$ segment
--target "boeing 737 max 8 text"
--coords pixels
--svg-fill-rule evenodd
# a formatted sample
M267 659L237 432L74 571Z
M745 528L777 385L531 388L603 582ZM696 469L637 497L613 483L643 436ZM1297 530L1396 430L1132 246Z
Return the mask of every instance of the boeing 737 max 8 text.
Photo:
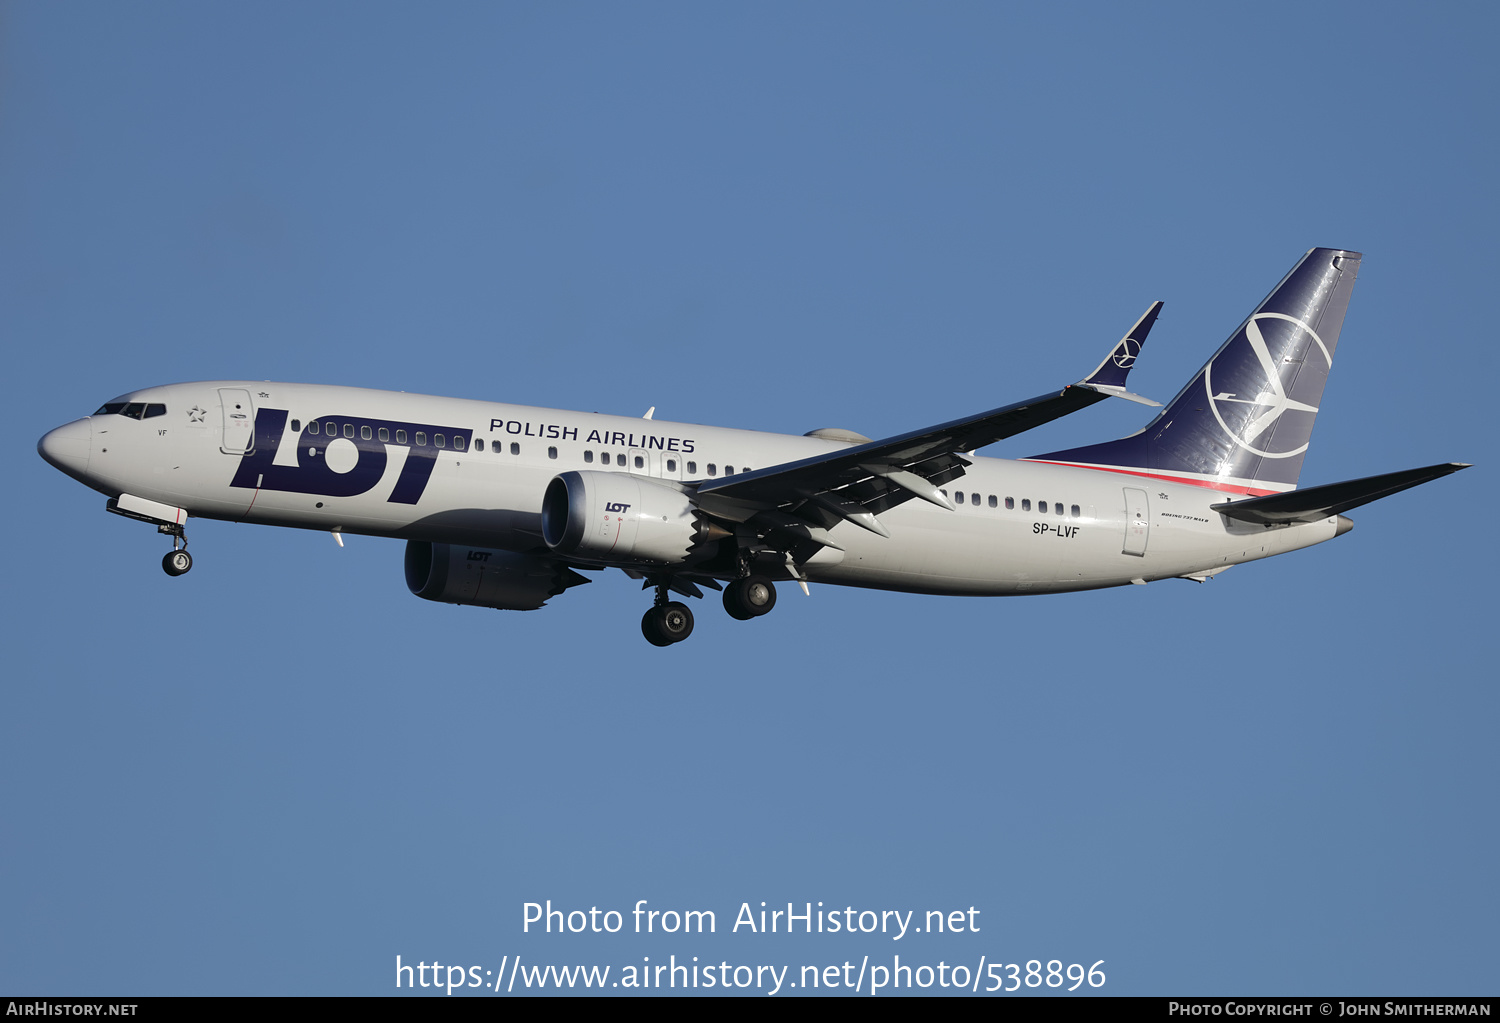
M108 496L107 510L155 525L174 542L162 565L173 576L190 570L184 527L191 516L406 539L405 574L411 592L426 599L510 610L534 610L599 569L618 568L656 590L641 628L660 647L686 639L694 625L689 607L671 597L721 589L728 614L746 621L773 609L778 581L817 582L934 594L1015 595L1090 589L1178 577L1201 581L1236 564L1320 543L1350 529L1349 509L1465 467L1452 463L1295 490L1362 256L1349 250L1313 249L1302 259L1146 428L1124 439L1014 460L975 457L971 452L1113 396L1156 405L1125 390L1127 378L1162 304L1154 303L1092 373L1077 383L1016 404L878 441L837 429L792 436L335 386L219 381L148 387L106 402L96 413L46 433L38 449L52 465Z

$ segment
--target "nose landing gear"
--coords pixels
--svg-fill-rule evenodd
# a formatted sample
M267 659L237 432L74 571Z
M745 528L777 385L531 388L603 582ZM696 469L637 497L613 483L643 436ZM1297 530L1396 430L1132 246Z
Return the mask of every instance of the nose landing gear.
M173 523L158 524L158 532L173 536L173 549L162 558L162 568L169 576L176 577L185 574L192 568L193 559L186 549L187 543L182 525Z

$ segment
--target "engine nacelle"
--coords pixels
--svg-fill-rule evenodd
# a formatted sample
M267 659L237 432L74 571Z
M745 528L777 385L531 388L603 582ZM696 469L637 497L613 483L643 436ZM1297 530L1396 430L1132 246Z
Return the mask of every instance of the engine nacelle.
M622 473L591 471L568 471L550 481L542 504L542 534L549 548L561 554L612 564L682 564L707 551L702 546L731 533L701 516L685 492Z
M435 601L508 610L533 610L542 607L546 600L572 586L592 581L553 559L505 551L409 540L405 552L405 575L408 588L416 596Z

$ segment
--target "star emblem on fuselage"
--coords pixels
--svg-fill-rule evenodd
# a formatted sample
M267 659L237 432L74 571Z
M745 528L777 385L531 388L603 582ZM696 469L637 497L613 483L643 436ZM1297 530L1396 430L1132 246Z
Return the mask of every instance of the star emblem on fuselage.
M204 422L207 414L205 410L195 405L193 408L189 409L187 413L190 422L199 423Z

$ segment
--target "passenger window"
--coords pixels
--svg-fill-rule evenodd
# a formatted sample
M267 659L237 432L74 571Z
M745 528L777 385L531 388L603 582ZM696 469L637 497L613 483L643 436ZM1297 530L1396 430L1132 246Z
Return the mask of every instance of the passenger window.
M415 442L416 446L421 447L426 446L427 436L425 432L419 431L415 435Z
M1038 501L1038 510L1039 514L1046 514L1048 511L1048 503L1045 501Z
M310 421L307 427L307 432L311 435L317 435L320 431L320 423L317 421Z
M362 440L372 440L372 429L367 425L360 426L360 434Z
M726 465L724 469L724 475L728 476L734 474L734 467L731 465Z
M300 433L300 420L296 419L292 419L290 426L291 432L296 433Z
M1055 514L1061 517L1064 513L1064 507L1061 502L1057 502L1054 504Z
M697 471L697 465L695 461L689 461L686 466L687 472L691 475L696 475Z
M382 427L378 429L377 436L379 441L384 442L388 442L390 438L390 433L388 428Z
M1015 503L1013 497L1006 497L1004 501L1005 507L1008 510L1014 510Z
M624 453L616 453L615 457L617 466L624 467L626 466L626 457Z
M558 459L558 449L554 446L549 446L548 451L548 455L549 459Z
M977 507L980 503L980 495L977 493L971 493L971 503Z
M677 464L675 459L667 459L667 472L675 472L676 470Z
M1076 504L1072 504L1070 510L1072 518L1081 518L1081 508Z
M1031 511L1031 503L1030 499L1022 499L1021 506L1022 504L1022 510L1027 512Z
M957 504L965 504L965 493L960 491L956 492L954 496Z
M634 456L633 463L635 468L640 469L644 467L644 460L642 456L636 455L638 456Z
M396 442L399 444L406 444L407 440L407 435L405 430L397 430L396 435Z
M434 443L437 448L441 449L446 447L446 438L444 434L434 434Z
M708 475L713 476L717 475L716 464L714 463L708 463L707 467L707 471Z
M586 450L584 453L584 462L587 464L592 463L594 459L594 453L590 450Z
M608 452L601 452L600 457L601 464L606 465L611 465L611 454Z
M344 436L348 439L352 439L354 436L354 426L351 422L344 424Z
M518 442L512 442L510 446L510 453L513 455L519 455L521 451L520 446Z
M990 508L998 508L998 501L996 495L988 495L988 504Z

